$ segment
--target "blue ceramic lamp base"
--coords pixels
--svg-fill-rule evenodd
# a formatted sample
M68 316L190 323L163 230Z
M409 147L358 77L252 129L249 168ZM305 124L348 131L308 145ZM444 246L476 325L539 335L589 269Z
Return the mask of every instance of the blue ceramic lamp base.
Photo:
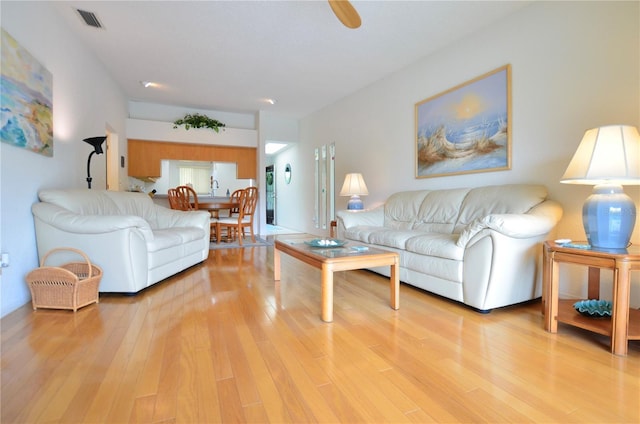
M362 201L359 196L355 195L353 195L348 202L347 207L348 210L363 210L364 206Z
M632 199L624 193L622 186L614 184L602 184L595 186L592 193L586 200L583 206L583 223L586 235L590 245L595 248L606 249L627 249L636 220L636 208Z

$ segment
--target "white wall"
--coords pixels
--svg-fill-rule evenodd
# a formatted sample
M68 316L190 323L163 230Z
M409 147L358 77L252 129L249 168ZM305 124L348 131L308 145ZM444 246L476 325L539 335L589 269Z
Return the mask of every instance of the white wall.
M313 172L313 167L309 168L303 160L298 160L294 153L298 152L299 132L298 121L281 117L267 112L258 112L259 141L258 156L258 185L260 189L258 209L258 226L260 234L265 234L266 226L266 201L264 201L266 182L265 169L267 165L274 164L276 180L276 216L277 224L292 229L304 228L300 218L300 208L294 204L299 200L296 192L306 186L302 185L302 176L308 172ZM264 154L266 142L284 142L289 144L285 151L269 158ZM290 163L294 171L291 184L285 185L283 177L285 163Z
M119 141L115 149L126 152L125 121L127 114L127 103L121 91L94 56L70 32L52 7L45 2L2 2L1 26L53 74L54 157L46 157L0 142L0 191L2 202L0 206L0 249L10 254L11 266L3 269L0 284L2 316L31 300L24 277L29 271L39 266L31 207L37 200L38 190L45 188L86 188L86 162L92 146L82 142L84 138L106 134L107 129L113 133ZM106 189L106 155L94 155L91 163L92 187Z
M302 188L307 186L309 175L313 182L314 174L313 161L311 164L304 158L298 157L301 150L297 144L294 144L275 157L274 167L275 175L276 205L275 219L278 226L300 231L304 227L303 223L306 217L300 213L301 210L306 212L306 208L300 209L300 203L301 199L297 195ZM284 178L284 171L287 164L291 165L291 179L288 185Z
M183 125L175 129L172 121L145 120L137 119L127 119L127 138L134 139L171 142L204 144L213 145L247 147L257 147L257 134L256 130L248 129L235 128L228 125L217 132L207 128L191 128L187 130Z
M129 118L144 120L150 120L166 122L173 122L188 113L197 113L206 115L223 123L228 127L242 129L256 129L255 114L236 113L214 110L204 110L171 105L166 105L144 102L129 101Z
M403 190L468 187L507 183L540 183L548 186L551 197L563 203L565 215L558 228L558 235L578 240L585 239L581 221L581 206L593 187L587 186L563 185L558 182L586 129L606 124L621 123L638 126L640 122L640 28L639 2L537 2L524 8L505 19L466 38L302 120L299 158L303 158L309 177L298 186L297 196L302 222L301 230L317 233L313 225L313 148L335 141L336 145L336 180L339 185L347 172L362 172L371 195L363 198L366 208L380 204L392 193ZM512 64L512 170L423 179L415 179L414 108L416 103L506 64ZM640 202L640 190L626 187L626 192ZM640 244L640 225L636 224L632 242ZM346 209L346 198L337 197L336 209ZM640 286L632 294L636 306L640 306ZM577 286L561 288L567 292L583 290Z

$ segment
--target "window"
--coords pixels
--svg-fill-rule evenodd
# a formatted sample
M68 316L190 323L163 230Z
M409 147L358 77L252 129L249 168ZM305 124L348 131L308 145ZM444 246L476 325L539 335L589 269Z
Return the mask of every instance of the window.
M207 194L210 192L211 180L211 166L179 166L179 185L191 185L198 194Z

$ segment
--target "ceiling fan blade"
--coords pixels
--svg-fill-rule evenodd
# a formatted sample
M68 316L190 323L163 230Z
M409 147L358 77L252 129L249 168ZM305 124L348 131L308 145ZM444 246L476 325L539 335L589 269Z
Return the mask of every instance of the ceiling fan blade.
M337 17L346 27L354 29L360 27L361 23L361 19L358 13L348 0L328 0L329 3L334 13Z

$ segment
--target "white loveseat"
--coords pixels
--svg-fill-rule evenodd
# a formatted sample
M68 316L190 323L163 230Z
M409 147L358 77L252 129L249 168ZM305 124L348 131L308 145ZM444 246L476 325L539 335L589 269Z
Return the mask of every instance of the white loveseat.
M177 211L156 205L149 196L143 193L120 192L102 190L72 189L68 190L44 190L39 193L40 202L32 205L39 257L55 247L73 247L84 251L91 261L102 268L103 274L99 288L100 292L135 293L170 276L207 259L209 253L210 215L204 211Z
M383 206L363 211L338 211L337 216L337 233L339 238L398 252L400 256L400 281L463 303L481 311L518 303L539 297L541 293L541 242L550 237L562 215L562 209L558 203L548 199L546 187L538 185L504 185L470 188L398 192L389 197ZM389 268L372 269L384 275L389 275Z

